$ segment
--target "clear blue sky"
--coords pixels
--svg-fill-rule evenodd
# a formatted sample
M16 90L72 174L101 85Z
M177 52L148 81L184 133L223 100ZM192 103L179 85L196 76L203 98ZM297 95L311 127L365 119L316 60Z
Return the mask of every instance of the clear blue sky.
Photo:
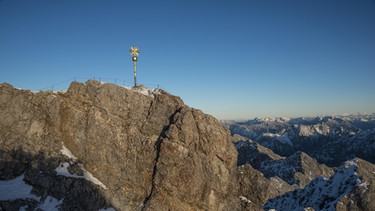
M82 81L93 78L114 82L114 77L129 87L133 84L133 66L129 52L130 46L135 45L140 48L138 66L138 82L153 88L155 83L172 94L180 96L188 106L200 109L220 119L247 119L257 117L287 117L366 112L375 112L375 1L365 0L297 0L293 1L267 0L160 0L156 1L72 0L0 0L0 83L7 82L18 88L41 90L55 84L54 89L66 89L73 78Z

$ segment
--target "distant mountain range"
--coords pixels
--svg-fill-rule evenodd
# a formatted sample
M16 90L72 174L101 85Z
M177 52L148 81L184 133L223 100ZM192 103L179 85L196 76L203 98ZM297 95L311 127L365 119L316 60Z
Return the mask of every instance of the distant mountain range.
M373 185L375 181L375 155L375 114L359 114L353 115L330 116L309 118L275 118L255 119L242 122L226 122L225 125L230 129L233 141L238 152L237 166L243 166L250 165L259 171L268 179L276 181L282 180L293 187L291 191L286 191L275 197L270 197L261 208L265 210L373 210L372 200L375 196L375 189ZM288 189L287 185L280 183L279 188Z
M320 162L332 167L336 167L340 165L345 161L358 157L373 163L375 163L375 113L371 114L345 115L307 118L268 118L260 119L258 118L242 122L234 122L228 126L232 134L238 134L254 141L280 155L285 156L289 156L298 151L301 151L316 159Z

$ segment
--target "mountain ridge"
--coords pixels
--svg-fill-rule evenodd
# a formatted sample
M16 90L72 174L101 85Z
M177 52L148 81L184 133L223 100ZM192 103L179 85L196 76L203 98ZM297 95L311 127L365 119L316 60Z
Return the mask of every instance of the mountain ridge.
M332 167L338 167L343 162L358 157L373 163L375 163L375 158L372 152L375 148L375 114L363 114L359 115L332 116L303 118L296 118L256 119L240 122L233 123L228 126L232 135L237 134L249 138L283 156L289 156L298 151L303 151L320 162Z
M258 142L235 134L223 126L217 119L198 110L185 105L181 98L159 89L150 90L143 86L127 88L108 83L101 83L97 81L88 81L84 83L72 82L68 90L64 92L55 92L47 91L35 92L17 89L8 84L0 84L0 190L10 190L5 188L14 187L20 190L20 195L0 191L0 209L7 210L167 210L258 210L271 206L269 201L287 197L289 193L295 191L301 194L323 175L325 167L305 153L301 152L285 156L263 146ZM349 189L345 189L345 196L335 197L335 206L345 205L343 209L359 207L374 208L368 200L371 195L362 193L360 187L373 188L372 173L359 166L356 171L362 181ZM285 135L275 133L276 129L284 129L276 124L268 124L269 128L265 134L267 140L290 147L298 145L291 139L292 146L287 141L292 132ZM279 174L275 169L284 166L284 174ZM331 173L328 167L326 178L338 173ZM366 162L364 165L372 170L373 164ZM276 203L272 206L278 207L280 203ZM347 203L354 200L354 204Z
M281 210L302 210L307 208L311 208L315 210L373 210L375 203L373 199L375 191L372 184L375 181L373 175L369 177L367 175L363 176L365 174L357 173L365 169L374 172L375 169L373 165L361 159L356 159L346 162L338 168L334 175L331 178L317 177L303 189L298 189L287 193L281 196L268 200L263 207L266 210L272 209ZM360 194L361 195L360 200L355 200L353 199Z

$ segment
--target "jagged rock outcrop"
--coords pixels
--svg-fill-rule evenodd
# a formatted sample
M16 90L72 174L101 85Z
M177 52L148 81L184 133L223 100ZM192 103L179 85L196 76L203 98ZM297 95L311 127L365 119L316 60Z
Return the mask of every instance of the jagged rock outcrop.
M73 82L67 91L55 93L47 91L34 93L30 91L16 89L8 84L0 84L0 138L1 150L0 179L9 181L23 174L27 185L34 185L32 191L36 199L20 201L18 206L37 207L50 196L60 202L59 207L63 209L75 209L69 206L71 196L76 196L76 208L98 209L110 206L119 210L217 210L240 209L240 199L234 194L233 181L236 166L237 152L231 141L229 132L214 118L185 105L179 97L173 96L161 90L148 90L141 87L129 89L111 84L105 84L95 81L83 83ZM36 188L42 184L46 186L55 184L56 180L70 180L59 187ZM84 189L95 189L94 197L86 197L79 188ZM9 207L14 201L4 200L0 205ZM94 178L100 185L96 185L86 179ZM39 174L44 175L49 182L41 181ZM88 207L81 204L91 202L93 206ZM82 171L89 172L91 176L83 175ZM94 203L96 198L100 198L99 203Z
M346 162L338 168L333 176L329 178L319 177L315 179L304 188L295 190L267 201L267 203L262 207L267 210L273 209L280 210L303 210L307 209L314 210L375 210L374 193L374 175L375 166L368 162L357 158Z
M285 159L285 157L283 157L275 153L271 150L247 138L237 134L232 135L232 140L235 145L238 152L238 156L237 165L243 165L247 163L251 163L252 166L257 169L261 167L262 163L273 160L278 160Z
M283 180L277 177L265 178L263 174L255 169L249 164L245 164L237 167L237 173L236 182L238 190L237 191L241 201L241 210L263 210L260 208L267 200L267 199L276 197L290 191L294 190L294 188Z
M236 134L234 136L236 140L234 143L238 152L238 158L237 165L251 164L249 165L263 173L266 178L270 178L276 176L282 179L289 184L297 186L302 188L318 176L330 177L333 173L332 169L323 164L319 164L315 159L302 152L297 152L287 158L279 156L272 151L251 140Z
M374 202L375 194L375 165L364 160L360 159L355 159L352 163L355 167L355 174L360 178L356 181L356 185L353 191L341 198L341 199L336 205L335 210L349 210L368 211L375 210L375 200Z
M309 183L315 178L320 176L327 177L327 178L333 175L334 171L332 168L330 168L323 164L319 164L316 160L305 153L301 151L297 152L285 159L285 162L282 162L281 165L284 166L291 168L290 172L293 177L294 178L290 181L296 181L296 184L300 187L304 187Z

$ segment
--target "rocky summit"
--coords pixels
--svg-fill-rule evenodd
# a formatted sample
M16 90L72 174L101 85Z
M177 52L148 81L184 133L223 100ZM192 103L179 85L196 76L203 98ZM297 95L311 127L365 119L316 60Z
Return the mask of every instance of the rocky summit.
M1 84L0 89L0 139L1 149L0 180L12 184L19 180L22 187L30 187L27 193L17 194L7 197L7 193L0 190L0 207L5 210L22 208L35 209L57 204L61 210L93 210L102 209L129 210L221 210L234 209L240 207L240 199L233 194L232 180L236 166L237 152L231 141L229 132L216 119L197 110L186 106L180 98L169 94L159 89L150 91L144 87L127 88L95 81L83 83L73 82L67 91L54 93L49 91L38 92L16 89L8 84Z
M283 157L247 138L231 135L229 130L213 117L188 106L178 97L159 89L150 90L143 86L129 88L96 81L87 81L86 83L72 82L68 90L57 92L45 91L35 92L15 88L8 84L0 84L0 210L178 210L252 210L298 208L321 208L346 210L355 209L371 210L375 208L372 201L374 186L374 165L359 159L353 160L336 169L332 169L319 163L307 154L300 152ZM308 200L308 194L313 192L316 197ZM298 196L304 196L304 200L300 202Z

